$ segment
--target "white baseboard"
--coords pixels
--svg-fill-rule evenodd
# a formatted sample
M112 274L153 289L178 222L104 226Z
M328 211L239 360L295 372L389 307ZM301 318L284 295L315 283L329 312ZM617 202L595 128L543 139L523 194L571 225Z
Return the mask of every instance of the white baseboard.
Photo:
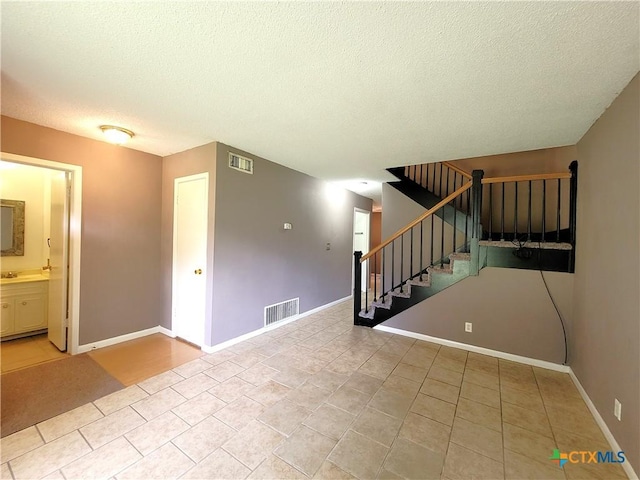
M374 329L387 332L409 337L442 345L465 350L481 354L530 365L538 367L566 373L570 373L570 367L568 366L555 363L494 350L477 346L426 335L386 326L378 325Z
M160 333L162 333L167 336L171 338L176 338L176 334L171 330L161 326L158 327Z
M476 346L439 338L386 326L378 325L374 329L405 336L438 344L462 349L473 352L513 361L569 374L571 378L611 447L612 451L618 452L622 450L600 414L579 381L572 369L568 366L507 353ZM631 480L638 480L638 476L628 460L620 465Z
M78 349L78 353L83 353L97 349L113 345L127 341L158 333L162 333L171 337L175 337L170 330L160 326L156 326L151 328L115 337L84 345L79 345Z
M202 351L206 353L213 353L222 350L231 346L259 335L266 331L265 327L234 338L224 342L211 346L205 345L201 347ZM290 323L288 320L286 323Z
M323 305L297 315L291 318L273 325L256 330L213 346L202 346L201 349L206 353L212 353L223 349L266 332L280 327L331 307L351 299L351 295ZM78 354L109 346L150 335L157 333L161 333L172 338L176 338L175 333L171 330L161 326L157 326L148 329L135 332L84 345L80 345L78 349Z
M286 320L276 323L276 324L261 328L226 341L212 346L202 346L201 350L207 353L214 353L246 340L296 321L344 302L352 298L352 295L348 296L299 314Z
M611 447L612 451L617 452L622 450L602 417L598 411L572 369L570 369L569 374L571 378L597 423ZM638 477L628 459L621 465L630 479L634 480L638 480Z

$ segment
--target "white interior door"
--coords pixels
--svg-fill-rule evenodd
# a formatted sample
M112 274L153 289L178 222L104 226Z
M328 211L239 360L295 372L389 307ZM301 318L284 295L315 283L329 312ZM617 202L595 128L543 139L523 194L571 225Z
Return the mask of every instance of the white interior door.
M370 234L369 230L370 226L370 212L355 209L354 218L353 243L354 251L361 251L364 255L369 252ZM361 287L362 291L366 291L368 282L368 266L369 262L368 261L362 264L362 282Z
M175 179L174 188L174 215L173 238L172 307L173 312L172 325L173 332L179 337L200 346L204 345L206 293L207 228L208 210L208 173Z
M49 255L51 268L50 273L48 303L48 339L60 350L64 352L67 348L68 287L69 203L69 173L60 171L51 174L51 192L50 241Z

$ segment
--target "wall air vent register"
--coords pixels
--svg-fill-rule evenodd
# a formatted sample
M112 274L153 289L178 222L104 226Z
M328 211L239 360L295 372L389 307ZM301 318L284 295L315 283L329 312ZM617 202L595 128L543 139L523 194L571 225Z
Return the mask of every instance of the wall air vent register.
M268 326L278 322L283 321L289 318L297 316L299 313L299 297L294 299L289 300L265 307L264 318L264 322L265 326Z
M253 160L230 152L229 155L229 167L236 170L240 171L244 173L253 174Z

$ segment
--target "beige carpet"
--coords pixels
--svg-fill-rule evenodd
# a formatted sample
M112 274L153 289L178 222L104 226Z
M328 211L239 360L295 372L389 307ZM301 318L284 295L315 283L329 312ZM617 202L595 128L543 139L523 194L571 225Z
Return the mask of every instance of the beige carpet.
M0 375L0 394L0 436L4 437L38 423L124 388L122 384L110 375L86 354L82 354Z

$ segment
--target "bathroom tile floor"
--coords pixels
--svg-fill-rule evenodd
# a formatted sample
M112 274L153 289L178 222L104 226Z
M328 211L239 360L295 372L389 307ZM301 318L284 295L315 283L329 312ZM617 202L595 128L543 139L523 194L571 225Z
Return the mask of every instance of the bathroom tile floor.
M357 479L520 479L627 478L619 465L567 464L561 469L549 459L554 450L610 450L609 446L568 375L352 325L352 302L346 302L212 354L204 355L79 408L1 439L1 478L80 478L153 479L158 478Z
M46 333L13 340L5 341L0 344L0 357L1 373L6 373L49 361L65 358L67 354L59 351L54 345L50 343Z

